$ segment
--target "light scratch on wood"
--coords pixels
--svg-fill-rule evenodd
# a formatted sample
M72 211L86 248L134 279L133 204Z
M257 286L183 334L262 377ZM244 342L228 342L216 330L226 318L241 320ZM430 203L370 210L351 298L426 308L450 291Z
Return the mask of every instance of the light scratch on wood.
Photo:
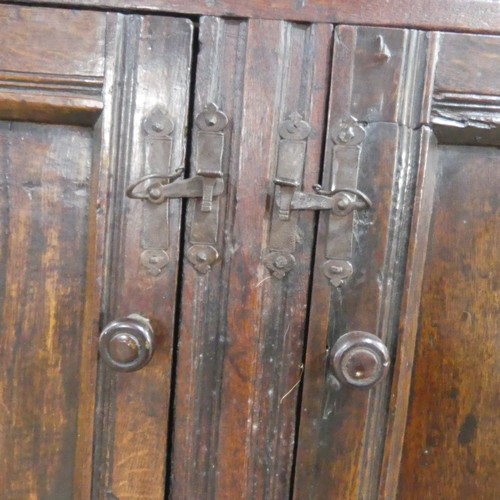
M259 287L266 281L272 278L272 276L270 275L266 277L256 284L254 288L255 288L255 289Z
M284 400L284 399L288 397L300 383L301 382L304 371L304 366L302 363L300 366L300 371L299 378L297 381L291 388L280 400L280 403L281 405Z

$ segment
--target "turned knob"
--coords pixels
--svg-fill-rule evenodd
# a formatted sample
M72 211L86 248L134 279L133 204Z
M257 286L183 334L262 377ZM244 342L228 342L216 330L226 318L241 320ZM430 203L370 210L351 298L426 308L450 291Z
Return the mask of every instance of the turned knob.
M334 370L336 376L341 383L357 387L369 388L376 384L384 378L389 370L390 362L389 353L384 343L376 336L369 333L358 331L352 331L341 336L336 342L330 351L329 356L330 363Z
M154 334L148 319L136 314L127 317L110 322L103 330L100 335L99 342L99 350L102 360L110 367L115 370L128 372L138 370L146 365L150 360L152 356L154 348Z

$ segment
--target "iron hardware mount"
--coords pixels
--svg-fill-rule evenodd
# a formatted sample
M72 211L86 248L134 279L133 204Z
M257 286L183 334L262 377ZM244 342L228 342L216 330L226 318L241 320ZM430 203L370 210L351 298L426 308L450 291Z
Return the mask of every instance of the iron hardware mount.
M319 185L314 185L311 194L301 191L306 163L307 141L311 131L311 125L297 112L293 112L280 124L276 174L274 180L274 203L276 208L273 212L269 243L269 252L264 257L264 263L275 278L282 279L295 265L294 253L296 245L297 217L292 217L293 211L308 210L330 211L328 226L325 256L326 260L322 266L324 274L333 286L340 287L353 273L352 260L354 220L347 217L354 212L372 209L373 204L370 198L357 187L360 154L366 130L356 119L350 116L334 124L330 132L331 140L332 160L326 167L326 177L334 188L326 189Z
M155 172L167 170L170 162L171 138L167 136L174 128L170 120L165 124L157 118L163 118L156 110L146 120L146 130L150 135L161 131L162 136L158 138L154 137L149 139L149 152L146 156L148 164L152 164L155 173L149 173L135 181L128 187L126 193L129 198L142 200L157 206L170 199L187 198L200 199L200 203L196 205L191 223L189 242L191 246L187 252L187 258L198 272L207 273L220 256L216 248L218 233L219 209L217 199L225 190L222 168L225 140L225 132L229 119L214 103L209 103L195 118L195 128L193 142L193 163L195 175L186 179L181 179L185 169L179 167L171 174L160 174ZM160 259L163 268L169 260L164 250L154 249L143 252L143 262L152 274L158 275L162 270L152 259ZM154 217L164 218L163 213L155 213ZM163 219L159 219L154 227L158 228Z

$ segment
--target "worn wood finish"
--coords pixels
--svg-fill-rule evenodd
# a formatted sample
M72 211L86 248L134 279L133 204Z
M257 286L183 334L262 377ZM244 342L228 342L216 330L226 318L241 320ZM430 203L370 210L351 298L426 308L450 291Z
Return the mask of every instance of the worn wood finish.
M458 146L439 146L431 129L423 128L420 169L401 320L400 333L380 494L385 497L395 497L399 478L399 497L404 498L420 498L428 496L494 498L499 492L498 471L495 467L497 452L494 446L498 424L495 409L498 405L498 374L494 367L497 353L496 296L496 277L498 206L496 188L498 156L493 148L464 147L469 144L498 145L499 137L497 105L498 91L494 86L498 38L433 33L430 45L424 115L440 140ZM464 60L470 59L477 72L464 72ZM485 266L488 270L485 282L480 272Z
M226 161L228 192L221 211L225 216L220 228L221 260L207 276L199 275L189 264L185 264L183 274L182 308L176 389L172 498L284 498L289 494L295 427L296 390L284 397L300 378L301 349L307 301L307 287L314 227L312 214L301 214L298 231L304 236L296 252L297 266L282 282L271 277L261 261L267 251L269 224L272 210L279 124L293 111L301 112L313 127L307 154L304 186L317 182L320 162L332 28L326 25L306 27L287 23L259 21L242 22L203 18L200 24L201 50L197 66L195 113L207 100L214 100L230 116L232 131Z
M0 45L2 49L0 56L0 67L11 72L36 73L42 76L57 75L88 77L102 77L104 70L104 52L106 21L106 16L101 13L89 11L0 6L0 21L2 28L0 35Z
M500 140L497 125L500 120L500 94L498 86L500 54L500 37L463 35L458 34L432 33L433 52L432 63L428 68L430 86L427 93L429 104L428 118L425 122L431 124L434 132L440 142L449 144L453 143L460 144L498 145Z
M220 407L221 362L225 344L225 281L227 275L226 254L221 249L223 220L231 214L227 205L227 197L222 195L213 210L218 212L219 218L218 251L222 256L221 263L216 263L208 274L200 275L185 258L183 267L182 302L180 321L177 363L175 374L175 409L174 418L172 463L169 492L169 498L212 498L214 494L217 460L218 422ZM225 134L225 149L222 168L226 190L231 189L233 180L228 176L231 158L238 153L241 109L241 82L243 75L242 53L246 45L247 27L245 22L224 20L216 18L201 18L199 26L198 37L199 51L197 55L193 118L210 102L214 103L230 118ZM189 249L192 217L199 208L200 200L190 200L188 208L185 235L185 253ZM190 164L190 170L194 176L194 165Z
M500 57L500 37L469 35L446 33L437 33L432 35L437 38L437 58L433 80L434 86L434 100L438 99L440 94L448 92L452 93L486 95L493 96L499 94L498 83L498 77L499 73L498 64Z
M329 134L343 120L351 116L366 124L366 137L361 145L360 168L357 186L373 200L373 210L356 215L354 245L352 260L354 275L340 288L333 288L323 273L328 232L328 217L320 217L306 356L294 498L373 498L382 451L381 431L384 427L389 385L386 380L371 392L346 387L337 392L330 381L326 352L340 335L355 329L377 334L392 348L395 332L394 315L398 309L398 284L401 279L400 255L404 252L405 229L408 221L408 185L411 179L412 155L414 136L412 125L418 122L417 105L421 92L424 66L419 62L424 40L421 33L399 30L353 27L338 27L336 31L332 72L331 103L323 178L325 185L343 187L343 172L351 165L333 162L334 146Z
M435 160L435 152L436 140L431 130L424 126L421 133L420 140L418 174L414 198L414 207L412 221L411 238L409 244L407 269L405 279L404 299L401 307L400 330L404 330L404 335L399 333L397 352L394 369L394 381L388 415L387 432L379 488L379 495L383 498L395 498L397 488L402 446L407 416L408 395L410 389L414 352L419 319L415 305L419 303L425 259L425 251L427 247L428 229L432 212L433 192L429 187L435 184L435 169L425 167L428 163L432 165Z
M217 16L290 20L312 22L325 22L339 24L361 24L385 26L415 27L425 29L498 33L500 24L500 6L497 2L488 0L444 0L429 2L425 0L414 0L410 3L406 0L373 0L369 3L349 0L275 0L271 3L265 0L256 0L249 2L242 2L238 0L103 0L31 0L31 3L48 5L53 4L69 7L84 6L103 9L108 8L132 10L148 10L160 13L180 13L198 15L213 15ZM26 0L9 0L14 3Z
M169 264L154 276L141 262L144 239L143 227L151 213L147 204L125 198L126 186L145 174L145 136L144 121L159 104L165 109L173 122L171 172L165 160L158 167L166 176L184 163L193 24L184 19L141 16L110 16L109 29L117 32L108 51L116 51L115 71L110 71L110 85L123 88L121 93L115 91L110 98L105 132L111 157L106 161L110 170L107 177L101 179L100 192L105 199L109 191L112 201L106 225L99 228L107 234L106 267L102 278L105 294L103 319L107 321L138 313L150 319L156 336L156 349L150 364L139 371L131 373L116 373L101 365L99 381L99 428L97 434L94 491L97 498L108 498L109 494L121 499L136 498L162 499L164 495L169 403L178 264L181 202L176 199L161 207L160 218L164 221L160 228L168 237Z
M429 182L421 189L434 191L432 216L422 241L427 241L427 247L416 249L426 255L420 303L413 304L419 319L410 405L403 450L399 488L399 498L425 498L431 496L445 498L496 498L500 493L500 475L497 443L500 372L499 368L499 297L498 290L500 262L499 245L500 224L498 191L500 156L496 149L472 147L440 146L437 153L437 161L426 168L435 170L433 183Z
M2 186L1 211L4 228L1 247L2 316L1 325L1 366L0 385L2 408L0 424L1 454L0 478L4 498L71 498L76 481L75 472L79 411L87 411L80 399L80 378L92 385L92 373L81 372L81 346L88 342L93 332L84 328L84 312L87 288L85 280L88 252L88 228L90 197L91 131L74 127L3 123L0 132L2 171ZM83 452L91 454L91 441L86 441ZM86 415L91 421L92 411Z
M102 105L105 14L4 7L0 8L3 25L1 36L3 49L0 58L0 116L3 120L22 119L28 122L47 121L62 124L57 126L2 122L3 209L5 229L2 245L2 280L5 293L2 297L2 373L1 377L3 417L0 427L2 446L1 484L5 498L89 498L91 485L93 426L97 353L94 338L99 318L99 289L96 278L95 188L100 166L93 161L97 136L89 128L62 126L70 124L87 125L95 123ZM69 58L65 50L72 46L73 56Z
M104 66L105 16L101 13L1 6L0 11L0 21L2 28L0 35L0 107L3 120L20 120L60 124L93 125L102 110L102 93Z
M42 75L34 73L23 73L6 71L0 73L0 107L3 119L8 120L26 121L61 124L92 125L96 122L103 108L102 95L103 77L77 77L62 75Z
M147 206L124 200L127 183L143 174L144 158L143 120L158 103L166 108L174 122L172 170L184 162L193 26L186 20L121 15L2 7L0 11L7 21L1 36L10 40L0 64L0 114L1 118L96 126L92 129L63 126L6 124L3 128L4 205L5 226L16 225L5 233L3 278L5 291L2 342L2 403L6 410L2 424L2 485L8 498L90 498L92 481L92 441L95 434L94 496L101 499L113 494L120 498L164 498L168 410L180 219L180 201L161 208L164 232L169 226L170 267L155 278L140 263ZM99 321L134 312L150 317L158 337L156 357L146 371L118 376L100 367L97 430L94 426ZM17 298L22 294L34 297L23 307ZM29 34L22 40L23 29Z
M0 211L5 230L0 241L0 402L0 484L4 498L159 499L170 498L462 498L495 498L500 495L496 449L498 393L498 168L500 137L500 37L500 5L488 0L396 1L375 0L368 5L342 0L273 1L199 0L32 0L38 7L0 5L0 159L3 179ZM185 163L187 124L211 100L229 116L223 162L226 190L218 200L220 260L207 275L200 275L180 253L187 251L198 201L189 200L184 224L179 200L156 206L125 198L127 184L146 173L170 173ZM351 180L356 147L332 143L332 133L342 120L353 116L365 128L357 186L374 201L373 209L335 221L335 215L318 216L307 212L291 215L296 224L295 267L280 281L264 266L264 258L280 241L272 180L276 173L280 123L295 110L311 123L302 191L308 192L323 171L324 188L339 187ZM325 354L342 333L357 329L375 333L387 343L394 362L394 374L370 392L345 387L336 392ZM115 373L97 362L98 331L107 321L135 312L151 318L158 346L150 364L136 373ZM145 164L149 145L143 122L156 105L164 108L174 123L171 159ZM350 247L354 275L340 288L331 287L321 266L337 252ZM145 249L166 251L170 262L158 271L140 261ZM386 25L490 33L483 36L372 27ZM367 24L371 27L338 26L332 63L332 27L329 23ZM128 11L124 14L70 9L75 6ZM352 244L341 246L341 233L354 228ZM197 50L196 73L191 88L191 56ZM146 11L177 14L172 18L143 15ZM182 14L201 16L196 28Z

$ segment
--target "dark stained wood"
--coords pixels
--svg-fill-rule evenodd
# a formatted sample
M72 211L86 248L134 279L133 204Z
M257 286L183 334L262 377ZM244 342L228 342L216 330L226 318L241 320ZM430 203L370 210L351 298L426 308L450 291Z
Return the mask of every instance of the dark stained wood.
M5 498L90 498L91 484L97 354L95 339L100 314L96 264L97 237L95 230L96 183L99 167L94 160L98 135L89 128L71 127L67 124L88 125L96 122L102 107L105 14L21 8L1 6L2 24L2 53L0 57L0 119L22 119L28 122L44 121L61 124L57 126L2 122L3 209L5 229L2 240L2 349L2 422L0 426L2 448L1 485Z
M0 6L0 47L0 117L5 120L23 120L33 122L84 125L94 125L102 109L102 93L104 66L105 17L102 13Z
M301 112L313 127L307 153L304 185L307 189L318 180L324 121L332 30L328 25L310 27L274 21L226 21L204 17L200 24L201 50L197 65L195 112L209 100L214 100L230 117L232 130L225 165L228 193L221 210L225 217L220 226L221 262L207 275L201 276L187 263L183 270L182 308L176 381L172 498L286 498L289 494L295 430L296 389L283 398L300 381L301 348L305 325L308 279L314 227L314 214L303 213L300 218L298 232L302 235L296 252L297 266L282 282L271 277L262 260L269 242L269 223L273 206L273 178L275 174L279 124L293 111Z
M430 2L426 0L414 0L410 3L406 0L374 0L367 2L348 0L275 0L271 3L266 0L256 0L245 2L238 0L61 0L31 0L35 4L54 4L68 7L85 6L103 9L110 8L129 10L137 9L161 13L181 13L185 14L276 19L343 24L361 24L385 26L413 27L425 29L498 33L500 29L500 6L495 0L437 0Z
M415 248L426 255L420 301L413 303L414 314L418 316L417 340L409 411L403 450L399 488L399 498L496 498L500 493L500 471L498 463L498 409L500 405L499 339L499 306L500 260L499 251L500 217L498 188L500 180L500 154L494 148L439 146L435 163L426 167L434 170L435 181L428 183L421 189L434 191L432 216L422 241L427 241L427 247Z
M389 385L387 380L369 392L347 387L336 392L330 380L326 354L337 338L348 331L359 330L376 334L384 340L392 351L396 327L393 318L399 307L398 283L401 279L401 252L404 252L409 203L406 184L411 178L414 133L411 125L418 123L418 110L424 70L421 54L425 44L421 33L398 30L342 26L336 29L332 72L329 131L349 115L366 123L366 137L362 144L358 187L373 200L373 210L357 216L352 260L354 274L345 285L338 289L333 288L323 273L327 243L327 217L320 216L311 302L296 470L294 498L374 498L382 450L381 431L384 427ZM341 187L343 171L350 165L333 164L334 147L328 132L323 176L325 185Z
M432 64L428 69L429 87L427 91L429 110L425 122L431 124L439 141L445 143L491 145L500 145L500 137L498 126L500 115L500 98L498 86L500 75L499 65L500 57L500 37L438 33L432 34L433 56Z
M438 41L438 62L435 68L434 85L435 95L448 92L465 94L488 95L493 96L498 94L498 79L500 71L498 65L500 58L500 37L456 34L448 33L439 33L434 35ZM434 100L439 96L434 95Z
M217 445L219 430L221 367L225 346L225 305L228 298L223 294L228 272L225 264L227 253L222 251L224 218L230 217L226 196L222 195L213 209L219 213L219 232L217 236L217 248L222 257L222 263L216 263L208 274L200 276L186 258L183 265L182 304L180 320L177 365L175 375L175 402L171 483L169 489L169 498L213 498L217 470ZM228 175L231 158L238 154L243 64L243 55L247 33L247 23L206 17L200 20L198 36L199 51L197 58L193 116L197 115L210 102L215 103L230 119L225 135L225 149L222 168L227 191L234 190L232 178ZM191 200L188 205L185 253L191 245L189 241L194 211L199 209L199 200ZM195 167L191 164L192 173Z
M476 277L475 270L487 267L495 284L495 249L498 244L493 226L497 223L498 199L488 195L489 186L496 186L497 171L494 167L499 160L493 148L465 147L469 144L498 145L499 136L496 101L498 94L493 83L496 66L485 63L496 59L498 40L492 37L477 37L485 43L477 44L475 38L467 35L433 34L430 40L423 117L433 128L423 128L412 234L410 243L392 395L379 494L385 498L395 498L400 481L400 498L422 498L430 495L451 498L468 497L493 498L498 496L498 472L495 468L497 452L493 448L496 437L492 429L495 423L498 394L495 368L482 372L496 357L494 334L481 327L496 319L488 307L496 305L495 289ZM477 72L464 72L463 61L469 58ZM474 437L469 444L459 441L464 434ZM440 141L451 142L455 147L438 145L434 132ZM482 424L481 432L473 429L480 420ZM477 326L474 342L468 339ZM403 468L400 480L400 461L403 455ZM457 57L460 46L465 58ZM475 321L469 322L469 312Z
M0 9L0 45L2 49L0 53L0 68L10 72L39 74L41 78L60 75L80 77L102 77L104 70L104 56L106 16L99 12L86 11L7 6L3 5Z
M11 0L36 6L0 5L0 168L2 172L0 210L4 228L0 242L0 497L65 499L288 498L498 498L500 494L497 445L499 396L498 353L498 172L500 137L500 36L500 4L491 0L396 1L284 0L243 2L234 0ZM302 191L308 192L323 172L324 187L341 186L352 170L331 140L331 132L344 118L355 117L367 131L361 149L358 187L375 202L372 210L350 216L327 228L331 216L303 212L290 218L297 225L296 266L282 281L272 277L262 260L276 244L274 190L280 123L296 109L311 123ZM153 206L124 197L128 183L149 172L170 173L186 163L188 121L212 100L229 116L223 165L226 190L218 200L220 260L208 275L199 275L185 258L198 200ZM357 329L375 333L389 346L394 366L388 378L369 392L346 387L334 392L326 354L339 335ZM97 338L104 323L134 312L151 318L158 344L151 363L136 373L117 373L98 363ZM158 105L174 120L171 163L148 164L144 119ZM320 267L354 223L353 276L341 289L332 288ZM143 250L154 247L167 252L170 263L155 276L140 262ZM391 27L472 32L476 34L420 32ZM366 24L372 27L337 26L332 63L332 24ZM191 54L197 57L191 88ZM196 16L196 25L181 15Z
M99 192L103 203L110 202L105 225L101 219L99 229L106 236L105 263L100 279L104 288L103 319L104 323L136 312L150 319L156 337L156 348L151 362L138 372L120 373L101 365L99 380L98 419L94 483L94 494L99 498L108 498L110 494L121 500L127 498L164 499L165 485L168 422L179 249L181 202L173 199L154 214L148 205L138 200L126 199L126 187L145 173L145 136L144 121L158 104L165 108L173 123L171 166L161 157L163 163L154 166L167 175L184 164L193 28L191 22L181 18L109 15L109 30L116 34L110 38L109 52L118 54L108 74L107 87L122 90L107 94L108 113L102 123L108 158L100 158L108 172L100 178ZM143 230L148 217L160 217L160 229L168 238L169 264L157 275L152 275L141 262L145 234Z
M0 101L1 117L5 120L26 121L57 124L66 123L77 125L93 125L97 120L103 108L102 100L98 97L88 96L75 97L61 96L51 96L31 94L22 91L14 93L10 92L2 92L0 83Z
M414 198L414 211L412 220L411 239L409 245L404 299L401 307L400 328L404 333L399 335L396 359L394 369L394 380L388 416L387 431L379 490L380 498L395 498L398 481L402 444L407 415L407 408L417 331L419 326L418 321L418 312L415 306L419 303L429 232L428 230L432 213L432 206L434 194L431 188L435 183L435 169L426 167L427 163L431 165L435 162L435 154L436 140L431 130L427 127L422 127L422 133L420 143L418 176Z
M1 485L6 498L91 498L92 482L96 499L112 494L120 498L164 498L170 379L180 220L180 201L163 207L159 217L169 235L170 268L155 278L140 264L144 218L150 215L140 202L124 202L127 183L143 174L144 159L143 120L159 102L167 108L174 121L172 171L184 162L193 27L187 20L34 9L0 8L6 22L1 36L10 41L0 64L0 118L59 123L65 126L8 123L2 127L3 207L5 230L2 242L3 317L1 390L3 419L0 425L2 444ZM133 374L112 374L101 368L97 385L97 343L100 321L137 312L150 318L158 336L155 357L146 370ZM95 389L100 393L94 427ZM68 127L73 123L96 126L92 128Z
M0 427L1 449L0 481L5 498L70 498L77 482L74 474L89 472L75 470L79 412L83 411L92 420L92 403L87 409L80 398L80 382L92 383L92 373L81 371L81 345L89 342L93 332L84 328L84 313L87 286L85 276L89 255L87 226L89 217L92 132L84 128L42 125L3 123L0 132L2 179L1 213L3 222L1 268L0 275L2 294L0 398L2 402ZM92 441L87 440L83 452L91 455Z

